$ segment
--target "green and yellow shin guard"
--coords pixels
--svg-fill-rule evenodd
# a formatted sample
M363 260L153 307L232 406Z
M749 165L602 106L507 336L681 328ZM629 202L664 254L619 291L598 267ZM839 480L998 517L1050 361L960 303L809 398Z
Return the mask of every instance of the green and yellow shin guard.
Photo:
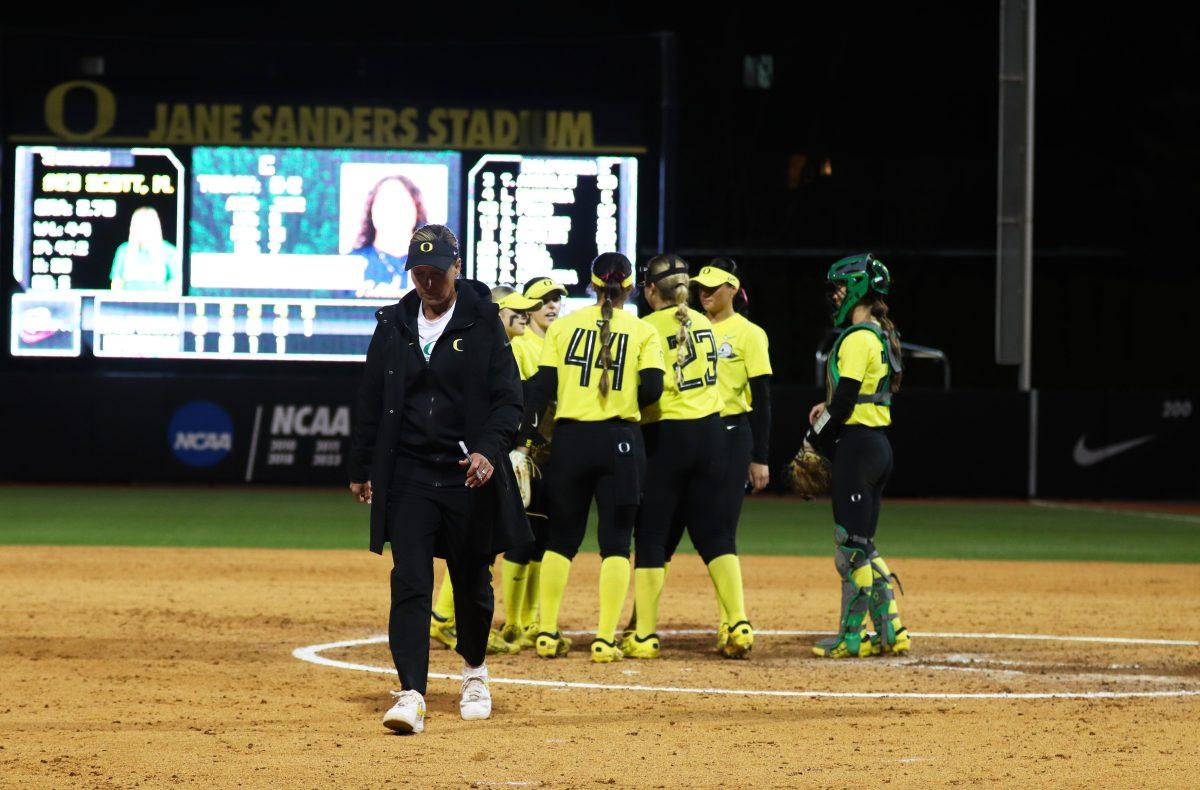
M839 621L838 636L818 641L814 647L814 653L819 656L836 658L869 656L872 652L869 637L863 627L870 607L873 582L873 570L869 562L866 547L870 544L852 538L843 527L835 526L836 555L834 561L842 580L842 609Z
M638 638L644 639L656 633L660 598L665 582L665 568L638 568L634 571L635 633Z
M870 616L875 628L878 640L878 652L903 652L907 650L908 638L900 619L892 581L900 585L898 576L891 572L886 561L874 550L869 557L872 574L872 583L870 601Z
M602 559L599 583L600 609L596 638L609 643L615 643L615 633L630 583L631 567L629 558L620 556L612 556Z
M504 611L503 623L507 626L519 625L527 579L527 566L503 559L501 570L501 583Z

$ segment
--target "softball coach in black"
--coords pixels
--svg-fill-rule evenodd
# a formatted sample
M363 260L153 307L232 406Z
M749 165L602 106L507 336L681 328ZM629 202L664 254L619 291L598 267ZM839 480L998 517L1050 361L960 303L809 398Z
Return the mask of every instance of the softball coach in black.
M379 309L358 399L350 465L351 490L360 501L371 503L371 551L381 554L384 543L391 542L393 559L389 643L402 688L383 722L401 733L423 730L429 647L428 628L435 556L445 557L453 583L458 633L457 650L465 659L460 710L464 719L488 718L491 706L484 660L494 603L490 567L497 553L533 540L508 458L522 415L522 388L517 366L487 288L473 281L457 279L462 267L455 235L443 226L427 225L413 235L406 264L414 289L394 305Z

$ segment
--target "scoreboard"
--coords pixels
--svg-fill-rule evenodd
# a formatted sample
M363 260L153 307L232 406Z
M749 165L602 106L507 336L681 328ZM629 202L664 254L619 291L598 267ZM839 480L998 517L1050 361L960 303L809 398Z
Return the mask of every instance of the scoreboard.
M590 262L600 253L617 251L635 259L637 160L632 157L603 157L577 158L490 154L481 157L468 176L468 252L475 276L484 281L518 286L535 277L550 276L567 286L570 296L585 297Z
M361 361L375 326L374 310L403 296L411 288L404 268L408 240L416 226L445 223L461 237L466 274L490 285L520 283L547 274L565 283L573 299L586 297L588 264L600 252L618 250L633 258L636 244L638 160L634 157L465 154L460 151L281 148L220 146L121 148L18 146L12 149L14 165L10 355L32 357Z

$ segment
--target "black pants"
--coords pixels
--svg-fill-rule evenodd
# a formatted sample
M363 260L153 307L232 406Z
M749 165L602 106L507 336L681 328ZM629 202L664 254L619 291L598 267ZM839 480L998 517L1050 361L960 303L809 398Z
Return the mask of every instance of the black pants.
M866 540L873 539L878 523L882 492L891 474L893 465L892 449L884 429L855 426L844 426L838 440L833 466L832 493L834 522L845 529L850 536Z
M707 551L699 546L694 528L690 531L693 543L706 563L717 556L728 553L736 553L736 533L745 494L750 460L753 446L753 439L747 416L743 414L721 418L722 428L722 441L713 452L718 456L720 479L715 488L717 498L716 509L720 517L717 539L725 542L714 549L720 552L705 558ZM670 561L676 551L688 524L685 515L677 510L665 542L665 560Z
M647 453L647 471L645 493L635 527L636 562L638 568L661 568L666 561L666 547L672 524L682 517L694 545L706 564L716 557L736 552L733 530L722 512L723 473L725 466L725 426L716 414L697 420L663 420L643 427Z
M553 452L545 477L549 515L549 535L546 548L570 559L574 558L584 538L591 501L595 498L599 517L598 536L601 556L629 556L634 523L645 477L646 459L641 430L638 425L622 420L587 422L561 420L556 423Z
M494 607L491 569L492 557L469 554L463 549L469 527L471 496L465 486L441 487L401 479L390 491L388 528L393 560L391 575L391 605L389 623L389 645L402 688L426 693L429 653L429 625L433 584L433 561L435 550L446 557L453 586L458 645L456 650L472 667L483 664Z
M531 483L531 502L526 512L534 537L532 542L506 551L503 558L517 564L525 564L532 561L540 562L547 545L549 527L548 505L544 478L535 478Z

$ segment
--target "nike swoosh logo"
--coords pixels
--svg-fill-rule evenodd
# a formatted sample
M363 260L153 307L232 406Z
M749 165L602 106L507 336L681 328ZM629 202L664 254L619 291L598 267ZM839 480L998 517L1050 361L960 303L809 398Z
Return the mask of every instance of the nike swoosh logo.
M733 430L737 427L734 425L729 425L725 427L727 431Z
M1074 448L1073 459L1077 465L1085 467L1092 466L1150 441L1156 438L1153 434L1095 449L1086 448L1086 434L1079 438Z

